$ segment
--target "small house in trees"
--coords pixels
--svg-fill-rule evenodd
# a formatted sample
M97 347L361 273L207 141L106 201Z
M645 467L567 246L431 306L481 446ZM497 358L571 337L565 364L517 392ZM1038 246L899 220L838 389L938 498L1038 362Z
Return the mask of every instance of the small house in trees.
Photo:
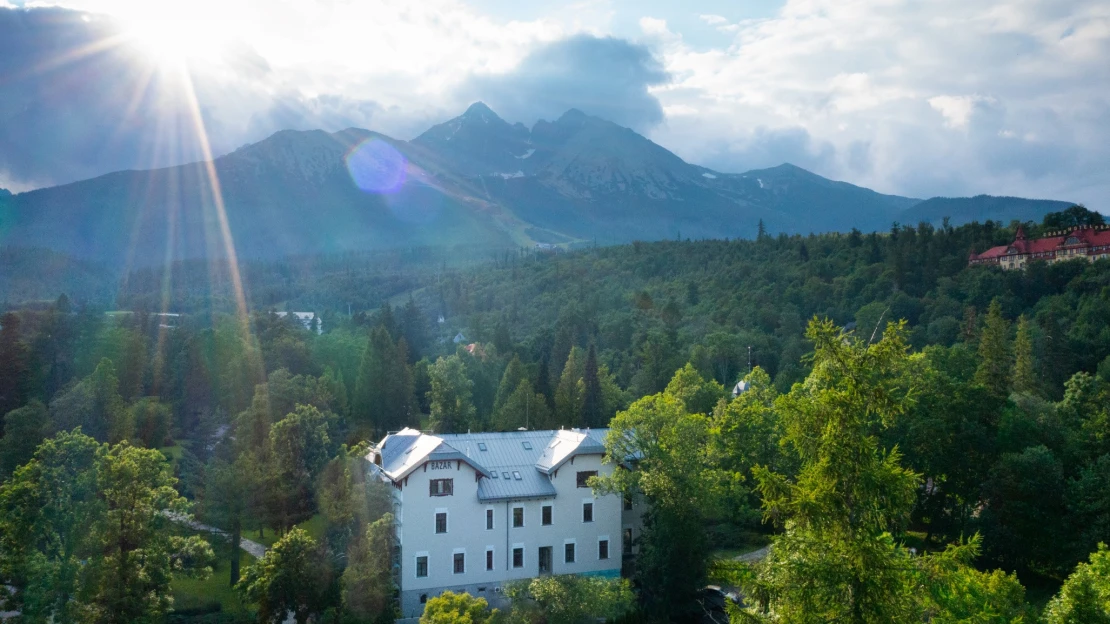
M433 435L409 428L386 436L365 455L373 473L392 486L397 530L400 601L403 618L420 617L428 599L448 590L485 598L494 606L502 606L503 583L550 574L578 574L613 577L620 575L624 556L631 556L639 533L641 506L616 494L598 495L587 485L591 476L611 474L615 467L604 461L606 429L522 431Z

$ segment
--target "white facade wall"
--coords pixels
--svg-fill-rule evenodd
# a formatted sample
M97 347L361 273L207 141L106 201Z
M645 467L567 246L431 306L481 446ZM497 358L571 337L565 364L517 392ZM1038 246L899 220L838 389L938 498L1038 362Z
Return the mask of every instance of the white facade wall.
M622 529L627 520L621 497L617 495L595 497L591 489L576 487L577 472L595 470L601 475L610 474L612 469L599 454L573 456L550 476L557 494L550 498L483 503L477 497L477 471L462 461L426 462L404 478L395 494L398 542L400 547L400 586L403 617L417 617L423 613L423 600L447 590L466 591L498 605L500 584L510 580L539 576L539 548L548 545L552 552L552 574L575 573L619 576L622 558ZM429 480L453 478L453 494L449 496L429 496ZM438 510L447 512L447 533L436 534L435 518ZM513 507L524 508L524 527L512 528ZM457 551L465 554L465 573L454 573L454 555ZM516 546L524 549L523 567L512 567L512 550ZM417 577L417 556L428 556L427 577ZM567 542L575 543L575 562L570 564L563 561ZM593 503L593 522L583 522L583 504L586 500ZM609 539L608 559L598 559L599 539ZM541 523L543 505L552 505L552 524L546 526ZM486 549L494 550L493 570L486 570ZM486 529L486 509L494 511L494 529Z

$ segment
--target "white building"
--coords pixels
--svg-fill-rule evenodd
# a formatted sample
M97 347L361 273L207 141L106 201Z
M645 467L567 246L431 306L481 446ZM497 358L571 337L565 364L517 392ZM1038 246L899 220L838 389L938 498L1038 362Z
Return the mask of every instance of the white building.
M426 600L448 590L484 597L494 606L498 606L503 582L546 574L574 573L617 577L620 573L623 555L630 555L639 530L639 511L618 495L595 496L585 482L590 476L611 474L614 466L603 462L605 429L431 435L408 429L386 436L366 457L394 487L402 617L420 617Z

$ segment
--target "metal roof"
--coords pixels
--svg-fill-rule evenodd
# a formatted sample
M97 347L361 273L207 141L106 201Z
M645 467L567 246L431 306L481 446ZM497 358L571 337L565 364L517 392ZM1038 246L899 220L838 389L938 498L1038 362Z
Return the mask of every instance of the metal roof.
M427 460L459 459L468 463L485 476L478 483L478 498L485 502L501 500L554 497L556 493L548 475L575 455L605 453L603 441L608 429L489 432L433 435L406 429L382 440L367 457L371 462L375 453L380 454L383 473L395 480L401 479Z

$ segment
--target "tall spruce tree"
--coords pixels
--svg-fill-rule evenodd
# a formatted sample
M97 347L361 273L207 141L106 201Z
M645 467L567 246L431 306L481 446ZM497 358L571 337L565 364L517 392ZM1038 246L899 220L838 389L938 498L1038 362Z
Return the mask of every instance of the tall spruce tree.
M1013 344L1014 362L1012 376L1012 390L1017 393L1032 394L1037 393L1037 383L1035 373L1035 364L1033 348L1032 326L1026 316L1022 315L1018 319L1016 336Z
M5 414L25 404L27 391L29 356L28 347L22 340L20 329L20 318L17 314L9 312L0 317L0 425Z
M474 419L476 411L472 401L471 380L467 377L465 366L457 354L445 358L441 357L429 368L430 386L428 394L431 421L436 432L453 433L464 431Z
M583 425L582 417L583 400L585 391L583 379L584 371L584 364L580 348L576 346L570 350L555 393L555 418L560 426L578 427Z
M507 366L499 384L493 407L495 413L500 409L511 394L515 392L521 381L526 378L526 372L523 365L518 356L514 356Z
M997 298L992 301L980 336L978 350L979 362L974 379L995 395L1004 396L1009 393L1012 368L1010 337L1010 324L1002 315L1001 305Z
M427 319L412 296L410 295L409 299L403 309L401 317L401 331L409 347L410 364L414 363L426 354L428 344Z
M592 343L588 350L583 373L582 419L585 426L590 427L604 427L604 399L597 358L596 348Z

